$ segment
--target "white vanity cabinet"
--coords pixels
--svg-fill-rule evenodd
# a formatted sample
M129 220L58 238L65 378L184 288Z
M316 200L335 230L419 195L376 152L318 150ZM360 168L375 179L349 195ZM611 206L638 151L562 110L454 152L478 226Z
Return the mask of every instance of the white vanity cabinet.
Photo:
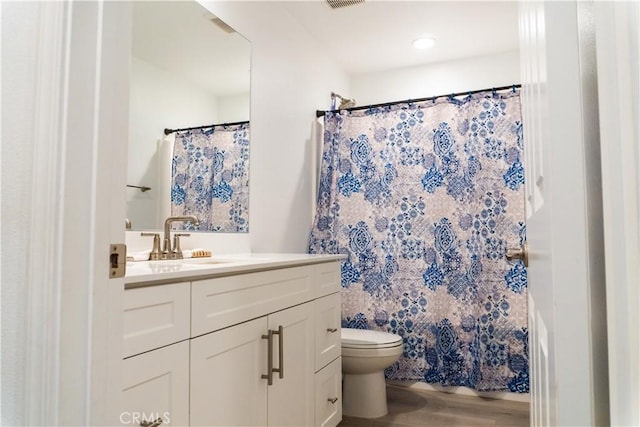
M213 426L336 426L341 420L340 298L340 263L333 261L250 272L240 272L195 280L180 284L189 294L187 340L182 340L183 333L168 333L171 343L163 341L162 347L124 359L128 384L139 384L140 395L146 395L142 390L155 389L147 398L159 402L154 406L139 399L138 407L171 407L168 417L173 425ZM124 338L130 340L132 334L159 343L148 337L154 330L175 331L175 326L182 323L183 308L171 317L166 307L181 308L183 303L170 303L156 296L152 311L164 319L159 324L147 323L133 332L130 326ZM132 406L135 387L123 391L127 408ZM160 285L128 290L143 293L174 285ZM165 294L176 293L175 299L183 299L184 290L166 288ZM185 404L189 411L183 416ZM168 377L170 385L163 384Z
M339 264L334 262L216 278L192 283L192 335L202 335L192 340L191 355L191 425L256 426L314 426L316 418L316 372L340 356L338 341L337 351L326 335L339 340L339 315L340 309ZM222 396L219 402L212 402L211 396ZM268 377L271 364L271 381Z

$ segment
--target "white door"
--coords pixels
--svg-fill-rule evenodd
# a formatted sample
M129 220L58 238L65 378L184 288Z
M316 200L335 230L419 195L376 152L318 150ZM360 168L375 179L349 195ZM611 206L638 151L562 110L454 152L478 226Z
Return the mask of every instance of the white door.
M529 298L529 338L531 394L531 424L535 426L564 425L608 425L608 415L605 293L603 264L602 217L595 50L591 3L568 1L564 2L520 2L522 102L525 155Z
M268 426L314 426L315 385L314 380L314 350L315 346L314 331L314 304L310 302L275 313L269 315L269 328L275 332L282 326L282 335L274 337L273 353L275 369L283 368L282 379L279 372L274 372L272 385L268 387ZM282 341L282 351L279 350Z
M39 41L36 54L34 115L35 119L33 192L29 213L32 217L29 253L27 351L28 380L26 398L27 425L117 425L119 415L121 344L121 309L123 279L110 279L110 243L124 243L125 192L128 109L122 102L128 95L131 14L128 2L40 2L38 15Z

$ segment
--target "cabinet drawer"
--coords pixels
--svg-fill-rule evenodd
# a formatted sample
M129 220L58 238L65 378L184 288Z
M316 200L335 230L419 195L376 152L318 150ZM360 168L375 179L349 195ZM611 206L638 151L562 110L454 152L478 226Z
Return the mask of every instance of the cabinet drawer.
M341 293L335 293L318 299L314 301L315 309L315 370L316 372L341 355Z
M335 427L342 419L342 387L341 358L339 357L320 371L315 376L315 423L316 427Z
M315 296L316 298L334 293L340 291L341 287L341 261L336 261L334 262L323 263L315 266Z
M162 420L162 425L185 426L189 425L189 341L178 343L126 359L122 361L122 410L120 416L120 422L124 425L139 425L144 421Z
M129 289L124 292L123 311L123 357L127 357L167 345L189 338L190 306L190 287L188 283L182 283L140 288Z
M274 270L197 281L192 283L192 309L191 336L197 336L271 313L285 308L312 300L314 296L313 282L314 274L314 266L299 267Z

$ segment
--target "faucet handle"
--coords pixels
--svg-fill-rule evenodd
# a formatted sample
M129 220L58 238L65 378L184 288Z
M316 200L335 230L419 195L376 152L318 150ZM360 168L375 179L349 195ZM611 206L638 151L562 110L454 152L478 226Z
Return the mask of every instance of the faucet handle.
M147 233L143 232L142 231L141 236L146 236L153 237L153 246L149 256L149 260L156 260L160 259L160 237L158 233Z
M187 237L191 235L188 233L175 233L174 236L173 249L171 254L171 258L174 259L183 259L183 254L181 248L180 241L180 237L182 236Z

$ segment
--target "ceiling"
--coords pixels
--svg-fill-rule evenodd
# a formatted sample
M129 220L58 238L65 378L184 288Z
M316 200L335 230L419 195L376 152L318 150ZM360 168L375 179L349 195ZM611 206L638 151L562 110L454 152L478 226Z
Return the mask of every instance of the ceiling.
M234 95L248 92L250 83L250 62L251 44L239 33L227 33L210 20L215 17L195 1L134 1L133 8L132 55L173 74L177 74L217 95Z
M285 13L289 13L349 75L400 68L518 50L518 7L516 1L433 1L367 0L363 3L336 9L330 8L324 0L278 2ZM229 95L247 92L249 87L250 45L239 33L227 34L210 21L213 16L195 1L135 1L134 8L133 55L168 71L178 73L219 95ZM424 34L435 37L436 44L432 49L416 50L411 45L411 41Z
M518 49L518 5L516 1L431 1L367 0L363 3L336 9L330 8L324 0L285 2L284 7L315 39L319 40L350 75L426 64L511 51ZM429 35L436 39L436 44L432 49L418 50L411 45L412 41L422 35Z

